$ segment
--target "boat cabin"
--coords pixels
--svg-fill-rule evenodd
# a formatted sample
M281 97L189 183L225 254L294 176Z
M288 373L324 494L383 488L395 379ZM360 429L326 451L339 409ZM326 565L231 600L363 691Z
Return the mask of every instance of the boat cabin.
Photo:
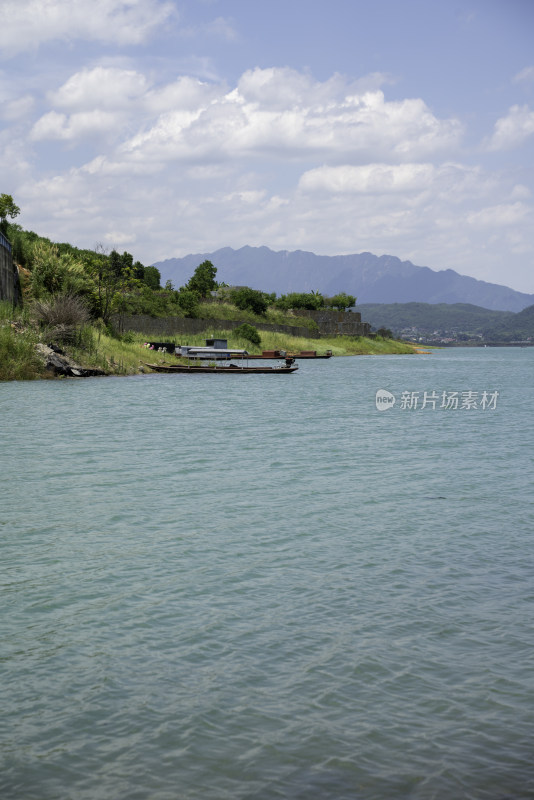
M184 345L176 348L176 355L192 359L211 360L209 361L220 360L228 360L235 356L246 357L249 353L243 349L237 349L191 346Z

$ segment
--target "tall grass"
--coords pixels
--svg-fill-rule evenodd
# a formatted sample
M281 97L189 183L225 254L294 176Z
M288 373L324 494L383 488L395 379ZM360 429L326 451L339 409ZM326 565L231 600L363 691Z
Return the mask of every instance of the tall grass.
M34 330L29 327L26 314L20 311L14 310L11 303L2 300L0 304L0 381L25 380L37 379L47 376L44 365L37 355L36 348L38 338Z

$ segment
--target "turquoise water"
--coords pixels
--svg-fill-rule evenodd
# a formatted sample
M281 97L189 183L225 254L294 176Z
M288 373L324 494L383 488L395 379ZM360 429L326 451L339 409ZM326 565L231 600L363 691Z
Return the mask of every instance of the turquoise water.
M533 464L534 349L445 350L430 356L379 356L303 362L291 376L159 376L0 384L1 709L0 792L1 800L130 800L413 799L478 798L521 800L534 797ZM468 392L499 391L495 409L402 408L401 392ZM392 410L377 411L374 395L383 388L398 398Z

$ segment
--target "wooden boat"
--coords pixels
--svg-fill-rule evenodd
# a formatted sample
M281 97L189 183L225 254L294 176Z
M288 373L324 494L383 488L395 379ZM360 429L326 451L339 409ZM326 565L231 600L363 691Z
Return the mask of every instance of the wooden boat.
M219 365L181 365L155 364L140 362L156 372L186 374L286 374L294 372L298 369L298 365L293 365L277 367L259 367L239 366L231 363L225 366Z
M332 357L332 351L328 351L324 354L317 354L316 351L304 351L287 353L283 356L279 350L274 350L272 351L263 351L262 354L248 354L242 355L235 353L232 357L236 359L265 360L271 360L289 357L295 359L328 359Z
M297 353L287 353L288 356L298 359L328 359L332 357L332 351L330 350L323 354L319 354L315 351L301 351Z

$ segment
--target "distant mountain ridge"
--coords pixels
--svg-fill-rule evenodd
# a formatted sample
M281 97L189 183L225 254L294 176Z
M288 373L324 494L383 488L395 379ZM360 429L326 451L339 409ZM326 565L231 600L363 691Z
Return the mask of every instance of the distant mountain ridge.
M377 256L367 252L349 255L323 256L305 251L274 251L265 246L257 247L245 246L237 250L227 247L208 253L191 254L181 258L172 258L153 264L160 270L163 282L171 280L176 288L184 284L203 260L210 260L218 270L217 279L232 285L246 285L271 293L283 294L295 291L317 291L330 296L342 291L357 296L359 303L401 303L412 302L435 303L468 303L492 310L511 311L517 312L534 303L534 295L516 291L508 287L463 276L451 269L436 271L426 267L420 267L391 255Z

